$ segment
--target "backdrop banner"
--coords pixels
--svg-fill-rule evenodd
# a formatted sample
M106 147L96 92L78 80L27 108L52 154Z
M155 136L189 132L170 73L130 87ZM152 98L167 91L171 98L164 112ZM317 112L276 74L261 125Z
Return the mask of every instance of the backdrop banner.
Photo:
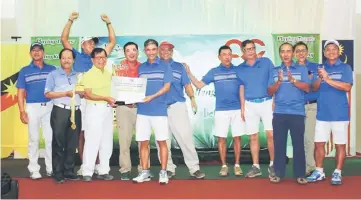
M308 60L314 62L319 63L320 61L319 51L320 45L320 35L318 34L314 34L299 33L295 34L272 34L273 39L273 43L274 49L273 47L274 55L274 62L275 66L279 66L281 64L281 60L279 56L279 49L280 45L286 42L287 42L293 45L301 41L307 44L308 48Z

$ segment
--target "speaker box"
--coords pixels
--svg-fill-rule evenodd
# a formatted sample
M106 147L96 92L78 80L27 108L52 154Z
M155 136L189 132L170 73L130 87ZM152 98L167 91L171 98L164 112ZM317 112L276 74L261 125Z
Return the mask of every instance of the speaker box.
M18 199L18 193L19 189L18 182L17 180L13 180L8 173L3 173L1 177L1 199Z

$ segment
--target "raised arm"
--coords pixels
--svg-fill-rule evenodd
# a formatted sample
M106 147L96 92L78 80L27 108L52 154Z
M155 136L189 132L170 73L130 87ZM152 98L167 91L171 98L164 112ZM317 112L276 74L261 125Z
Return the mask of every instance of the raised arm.
M69 36L71 27L75 19L76 20L78 18L79 14L77 12L73 12L70 16L65 26L61 35L61 41L63 45L64 48L72 49L72 46L69 41Z
M102 16L101 14L101 19L106 23L109 35L108 38L109 36L109 43L106 45L105 50L108 56L110 55L116 43L116 40L115 33L109 18L107 15L103 14Z
M197 80L193 74L191 72L189 67L186 63L182 63L185 68L185 70L187 73L190 80L195 87L199 89L203 88L203 87L207 84L202 81Z

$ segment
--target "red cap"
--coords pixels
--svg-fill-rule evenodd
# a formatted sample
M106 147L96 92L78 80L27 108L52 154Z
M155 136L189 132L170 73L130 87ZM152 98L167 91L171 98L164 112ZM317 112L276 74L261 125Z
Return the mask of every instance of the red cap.
M170 48L174 48L174 45L167 41L163 41L162 43L161 41L160 47L165 46L169 47Z

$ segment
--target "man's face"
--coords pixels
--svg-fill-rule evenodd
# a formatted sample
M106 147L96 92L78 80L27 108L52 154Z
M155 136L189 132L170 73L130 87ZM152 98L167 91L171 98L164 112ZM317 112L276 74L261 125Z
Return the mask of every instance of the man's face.
M282 62L287 63L292 62L293 50L292 46L288 44L283 44L285 45L282 45L280 49L280 54L279 52Z
M84 42L83 42L81 46L85 54L89 54L94 50L95 46L95 42L93 40L89 40Z
M308 51L306 47L307 46L302 45L298 45L297 47L296 45L295 51L294 53L297 60L297 61L302 63L306 61L304 60L306 60L308 55Z
M39 61L43 60L44 52L44 50L39 47L35 47L30 51L30 55L33 61Z
M147 56L149 60L155 60L157 56L158 52L158 47L154 44L150 44L146 46L144 52L145 50L145 53Z
M257 57L255 45L252 43L247 44L243 49L242 49L245 61L246 60L251 59L255 59Z
M172 58L173 54L173 48L169 48L168 46L161 46L159 49L159 54L161 58L161 59L166 60L170 60Z
M232 53L230 49L222 49L219 56L218 57L221 62L224 66L229 66L231 64L232 58Z
M62 68L65 69L71 69L73 64L74 64L74 61L73 56L71 51L67 50L63 52L60 59L60 63Z
M97 67L103 68L105 67L107 62L107 58L104 51L100 52L102 53L95 54L94 58L92 58L92 60L93 64Z
M324 53L325 57L329 60L337 60L339 57L339 47L337 45L333 44L328 44L324 50Z
M136 61L138 57L138 51L135 45L128 45L124 50L124 52L125 56L128 61Z

